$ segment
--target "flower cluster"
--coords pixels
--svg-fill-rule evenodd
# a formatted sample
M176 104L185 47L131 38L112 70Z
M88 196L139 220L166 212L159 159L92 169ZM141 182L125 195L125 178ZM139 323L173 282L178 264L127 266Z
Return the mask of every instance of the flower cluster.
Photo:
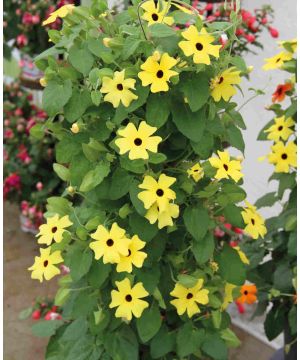
M235 33L239 40L233 46L233 52L237 55L241 55L247 52L253 52L252 48L256 47L262 49L263 45L260 41L260 36L263 31L267 30L273 38L278 38L279 34L278 30L272 26L274 16L272 7L269 5L265 5L259 9L255 9L253 13L245 9L241 9L240 13L241 17L241 22ZM231 12L235 10L235 4L233 8L229 3L225 7L225 3L217 4L208 3L205 7L199 0L194 0L192 3L193 7L198 10L199 14L203 16L208 22L221 21L229 21ZM228 37L224 34L220 36L219 40L222 46L225 46L228 41Z
M32 306L26 309L22 310L18 317L23 320L24 320L29 317L31 317L33 321L42 320L50 321L53 320L60 320L62 319L61 310L58 306L54 305L54 303L53 299L39 297L37 298L36 298L32 304Z

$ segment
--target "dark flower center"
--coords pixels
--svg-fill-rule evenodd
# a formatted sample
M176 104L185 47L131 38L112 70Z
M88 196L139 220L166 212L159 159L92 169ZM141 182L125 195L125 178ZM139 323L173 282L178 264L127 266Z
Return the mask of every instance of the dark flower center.
M221 84L224 80L225 79L221 76L218 83Z
M57 227L53 227L51 230L53 234L54 233L57 231Z
M164 75L162 70L159 70L156 75L157 75L158 78L162 78L163 76Z
M142 140L140 138L136 138L134 141L134 143L136 146L140 146L142 144Z
M159 17L158 16L156 13L153 13L152 16L153 21L157 21Z
M45 260L43 264L45 268L46 267L48 266L48 260Z
M156 194L158 195L156 196L162 197L164 195L164 191L161 189L157 189Z
M277 64L281 59L280 56L276 61Z
M192 171L196 172L199 172L199 169L195 169Z
M286 155L285 153L281 155L281 157L284 161L285 160L288 158L287 153Z
M200 43L196 43L196 48L199 52L200 51L203 49L203 45Z
M283 128L283 126L279 126L278 129L278 131L281 131Z
M248 291L246 289L244 292L244 295L248 295Z
M128 254L127 256L128 258L131 254L131 250L128 250Z
M228 172L228 165L224 164L223 166L226 172L227 170Z
M108 239L106 242L107 246L111 247L112 245L113 247L114 241L112 239Z
M191 299L193 296L193 294L192 293L188 293L186 297L187 299Z
M282 94L283 90L282 86L281 88L280 86L277 91L277 94L280 95Z
M117 89L120 91L124 90L123 89L123 85L121 84L117 84Z
M251 221L252 225L255 225L255 221L252 217Z
M126 295L125 299L127 302L131 302L132 301L132 297L129 293L128 295Z

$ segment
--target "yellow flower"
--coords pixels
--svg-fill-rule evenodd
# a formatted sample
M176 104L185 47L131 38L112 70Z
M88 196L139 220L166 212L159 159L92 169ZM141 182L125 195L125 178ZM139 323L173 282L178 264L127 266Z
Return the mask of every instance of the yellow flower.
M43 281L43 277L47 280L49 280L60 273L60 269L54 265L64 262L60 251L56 251L50 254L52 248L49 247L44 249L40 248L40 256L36 256L34 264L27 269L32 271L31 276L32 279L36 279L41 282Z
M47 85L47 81L45 77L41 77L43 78L40 78L39 82L42 87L46 87Z
M230 176L235 182L238 182L243 176L244 175L240 172L241 168L241 162L237 160L230 160L230 156L228 152L226 151L220 152L222 151L217 151L218 153L219 158L213 157L209 159L210 164L215 168L218 169L216 174L215 177L217 179L221 179L226 178L227 180Z
M288 173L291 165L291 167L297 167L297 147L295 143L294 142L290 142L285 145L281 140L271 147L272 152L268 155L268 162L275 165L275 172L278 173Z
M106 37L104 38L103 39L103 45L108 48L109 48L109 43L110 43L112 39L107 37Z
M234 246L236 247L233 247L238 253L242 262L247 265L251 264L250 263L250 262L245 253L241 250L239 246Z
M170 200L174 200L176 197L176 193L169 188L176 180L176 178L167 176L164 173L159 176L158 182L152 177L148 175L145 176L142 184L139 185L139 188L146 189L138 194L138 197L144 204L145 209L149 209L153 204L157 204L159 208L159 212L163 212L167 210L168 206Z
M109 306L111 308L117 308L115 315L118 318L123 318L130 322L133 314L136 318L140 318L143 312L150 305L145 301L140 299L148 296L149 294L145 289L141 281L132 287L128 278L126 278L123 280L115 283L119 291L113 289L111 293L112 300Z
M265 224L265 222L261 215L256 211L256 207L250 204L249 202L245 201L246 205L246 207L244 207L244 211L240 212L246 225L244 231L248 234L254 239L258 239L259 235L263 238L267 231Z
M80 129L77 123L73 123L71 129L70 127L71 132L75 134L79 133Z
M189 177L192 176L195 181L198 182L204 175L204 171L202 167L201 167L199 163L197 163L189 169L187 171Z
M148 26L158 23L164 23L168 25L172 25L174 23L174 19L172 17L166 16L170 8L170 6L167 2L163 1L155 2L150 0L141 5L141 7L145 12L142 17L142 19L146 20L148 22ZM160 10L159 6L163 7Z
M168 82L171 77L178 75L178 73L170 69L177 64L177 60L171 57L166 53L161 56L160 63L157 55L153 55L148 58L145 63L140 66L143 71L138 73L138 76L141 80L143 86L147 86L151 84L150 89L152 93L163 91L168 91L169 89Z
M225 286L225 292L222 306L222 310L225 310L228 306L228 305L234 301L232 291L238 286L228 283L226 283Z
M144 121L142 121L137 129L133 123L129 123L124 129L118 130L118 135L123 137L115 140L116 145L119 147L121 156L129 151L129 160L140 159L149 159L149 155L147 150L157 154L157 149L158 145L162 140L162 138L158 136L151 136L158 128L150 126Z
M178 46L182 49L185 55L189 57L193 55L193 60L195 64L204 64L208 65L211 63L209 55L211 55L217 58L219 57L219 51L222 45L211 45L216 40L212 35L208 34L204 26L199 33L195 25L191 25L186 31L182 32L182 36L188 41L183 41L179 42Z
M39 233L35 236L39 237L38 242L39 244L43 244L50 245L52 241L53 240L58 243L62 241L65 229L73 224L67 215L60 218L57 214L52 217L48 218L47 217L47 222L46 224L42 224L39 228Z
M119 263L121 260L121 256L127 256L129 253L129 249L130 239L127 238L125 234L125 230L119 227L117 223L113 223L110 232L103 226L99 225L95 233L91 234L91 237L96 240L89 245L91 249L95 252L95 259L98 260L103 257L103 264L112 263Z
M232 85L236 85L240 83L241 81L240 75L240 71L236 71L236 67L231 67L223 72L218 76L211 80L210 86L211 90L211 95L216 102L220 101L222 97L225 101L229 101L229 100L237 91L235 87Z
M175 286L174 290L169 294L172 296L178 298L171 301L170 303L176 307L178 315L183 315L186 311L190 319L194 314L200 313L200 310L198 304L204 305L208 303L209 299L208 300L208 295L209 291L206 289L202 289L203 283L203 279L199 279L196 285L191 288L187 288L178 283Z
M144 248L146 243L144 241L140 240L138 236L134 235L130 241L128 249L129 253L127 256L122 256L120 257L120 261L117 266L116 270L118 271L116 272L126 272L131 273L132 271L132 265L137 266L135 267L141 268L143 264L145 259L147 258L147 254L145 252L139 251Z
M139 97L129 90L131 89L135 89L136 80L131 78L125 79L125 70L120 71L122 72L116 71L113 78L114 79L104 76L102 80L102 86L100 90L101 93L106 93L103 100L112 103L113 107L116 108L119 106L120 102L126 107L128 107L132 101L137 99Z
M284 48L284 45L288 45L287 44L291 46L293 53L297 50L297 39L295 39L297 38L285 41L279 41L278 44L279 42L279 47Z
M173 226L173 219L171 218L178 218L179 214L179 206L175 204L171 203L168 203L165 210L161 212L156 202L155 204L150 207L145 216L151 224L154 224L157 220L158 222L158 228L161 229L166 226Z
M67 16L68 14L72 13L75 6L72 4L68 4L61 7L57 10L51 13L49 17L41 24L44 26L50 24L56 21L58 17L59 18L63 18Z
M274 125L264 131L264 132L268 133L267 138L276 142L280 140L280 138L284 140L287 140L291 134L295 131L289 128L295 125L295 123L291 117L285 119L285 116L280 116L282 117L276 118L274 119L275 123Z
M293 55L293 54L286 52L283 51L273 57L264 59L266 63L263 67L264 70L269 70L281 68L285 61L288 61L292 59Z

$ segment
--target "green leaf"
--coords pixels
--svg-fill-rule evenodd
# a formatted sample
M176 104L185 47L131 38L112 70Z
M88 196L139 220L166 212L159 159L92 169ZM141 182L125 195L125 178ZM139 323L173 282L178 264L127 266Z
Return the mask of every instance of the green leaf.
M168 333L167 328L165 327L161 327L160 331L158 332L152 340L150 344L150 352L153 359L160 359L165 355L173 350L175 346L175 334L173 333Z
M95 288L99 288L100 289L108 277L110 273L111 269L111 265L109 264L103 264L103 260L99 260L95 262L94 261L87 276L88 281L91 286Z
M24 320L30 317L33 311L33 309L34 308L30 307L28 308L27 308L23 310L20 312L18 317L20 320Z
M74 67L76 69L80 72L86 77L89 73L92 67L94 62L94 58L92 54L90 52L87 47L81 48L80 48L75 45L74 45L70 48L69 53L69 58L68 58L70 62Z
M72 84L71 80L66 80L61 84L54 81L49 81L49 82L43 92L42 105L43 109L46 111L49 116L54 116L61 110L71 97L72 93Z
M166 25L161 23L157 23L150 26L149 29L153 37L164 38L164 37L175 36L176 34L176 32L170 27Z
M129 224L133 233L138 235L139 236L141 240L148 242L152 240L158 232L157 224L151 225L147 219L135 213L134 213L129 216Z
M151 93L148 98L147 100L146 109L146 120L149 125L154 126L158 128L162 127L166 122L170 113L169 95L167 94L163 94L159 93L157 94L153 94Z
M110 184L108 195L109 199L114 200L120 199L128 193L133 179L128 173L127 171L121 168L117 168L115 172L113 173L112 178Z
M231 125L227 127L228 140L231 146L232 146L236 148L244 153L245 148L245 144L243 138L243 136L240 129L234 125Z
M276 267L275 271L273 275L274 287L279 290L283 292L288 292L291 290L292 286L293 273L290 265L286 260L285 262L278 265Z
M54 304L58 306L60 306L64 305L64 304L68 298L70 294L70 289L64 288L59 288L57 292L54 300Z
M180 78L181 82L181 87L189 105L190 109L194 112L200 109L205 105L207 101L210 96L209 83L209 79L206 73L202 72L198 74L183 73Z
M55 163L53 164L53 168L55 172L58 176L61 179L65 181L69 181L70 179L70 173L69 169L62 165Z
M87 332L88 328L88 325L86 319L82 317L79 317L68 326L64 332L61 338L61 341L75 341L81 338L82 337L84 337Z
M193 353L201 347L201 344L204 338L204 330L202 329L194 330L191 322L187 322L178 330L176 339L177 347L177 352L180 358L186 357L187 356Z
M210 219L207 210L200 205L197 207L189 207L184 211L183 218L188 231L193 237L196 241L200 241L205 235L208 229L208 227Z
M60 197L54 196L56 197L53 197L47 198L47 203L46 207L49 212L60 215L60 216L69 215L72 210L72 203L67 200L67 199Z
M71 256L70 261L70 268L71 272L70 273L73 280L76 281L80 280L89 270L91 266L92 262L93 256L92 252L88 249L84 251L83 252L81 248L77 248L72 252Z
M125 60L129 58L130 56L134 54L141 43L142 42L141 40L130 36L126 38L122 48L122 58Z
M266 194L256 201L255 206L258 208L266 207L270 207L274 205L278 199L276 195L276 192L271 192Z
M235 65L236 68L241 71L245 73L248 73L247 65L242 57L238 56L234 55L236 56L231 57L230 62L231 64Z
M230 329L228 328L223 330L222 330L220 334L221 334L221 337L225 342L228 347L232 347L235 348L240 346L241 342L234 332Z
M183 286L187 288L191 288L195 286L197 283L199 279L193 276L184 274L180 274L176 277L178 278L178 282Z
M45 126L44 124L36 123L30 130L30 136L38 140L40 140L44 137L45 133Z
M64 323L62 320L53 320L49 321L45 320L42 320L32 326L32 332L34 336L41 337L49 337L55 334L56 330Z
M295 232L291 233L290 232L288 243L288 254L291 256L296 256L297 254L297 233Z
M208 261L212 256L214 251L215 246L215 242L213 234L210 232L208 232L201 241L194 242L192 247L192 251L196 260L199 265L201 265Z
M225 343L217 333L215 334L207 334L201 348L205 353L214 359L219 360L226 360L227 358L227 348Z
M102 161L95 167L95 169L89 171L85 176L80 187L80 191L85 192L89 191L93 189L103 181L105 177L109 174L110 170L110 165L108 162Z
M152 339L160 329L162 320L161 319L161 315L158 306L154 304L148 309L144 310L144 311L141 317L137 319L136 323L139 336L143 343L145 343Z
M228 222L234 226L236 227L243 228L245 224L244 223L241 213L242 209L233 204L229 204L224 208L223 213L226 220Z
M202 109L195 112L191 112L186 104L179 101L174 101L172 108L172 115L173 115L172 119L179 131L191 140L197 143L202 136L206 125L205 119L206 119L205 115L205 111Z
M81 91L77 90L79 89L74 89L71 97L67 103L64 107L64 114L66 119L71 123L72 123L78 119L84 114L86 110L91 104L91 98L90 93L89 91L85 89Z
M288 319L291 335L295 335L297 332L297 308L294 304L288 314Z
M216 260L219 266L219 272L222 278L229 283L236 285L243 285L245 281L246 277L246 272L245 267L240 258L238 252L229 246L224 244L223 250L216 256Z
M266 317L264 324L265 333L269 341L271 341L274 339L283 331L285 322L285 310L281 307L275 306L273 305L272 309L269 311Z
M165 155L161 153L150 153L149 156L149 163L155 164L159 164L167 160L167 159L166 155Z
M136 181L133 181L130 188L130 198L133 205L137 212L142 216L144 216L146 212L146 209L145 209L142 201L137 197L139 192L140 192L143 190L137 187L140 183Z
M196 154L197 154L202 158L200 159L205 159L209 158L212 154L214 145L214 138L212 134L211 133L204 130L202 137L198 139L198 142L195 142L191 141L191 145Z

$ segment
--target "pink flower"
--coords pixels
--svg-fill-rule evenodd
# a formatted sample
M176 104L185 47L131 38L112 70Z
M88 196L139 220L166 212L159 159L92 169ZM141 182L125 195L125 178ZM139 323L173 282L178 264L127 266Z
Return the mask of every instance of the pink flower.
M214 15L216 18L221 16L221 12L218 10L216 11L215 11Z
M245 34L244 30L241 28L237 28L236 31L236 35L239 36L240 36Z
M32 313L32 319L37 320L39 320L41 317L41 311L38 309L36 310Z
M237 244L240 242L236 241L230 241L229 244L231 247L235 247L239 245Z
M232 231L233 230L236 234L243 234L243 229L237 228L238 227L233 227Z
M235 301L237 307L240 314L244 314L245 312L245 308L243 304L237 301Z
M26 129L26 133L29 134L30 130L36 123L36 121L32 118L27 122Z
M36 116L39 118L44 119L48 118L48 116L46 112L40 109L38 109L37 112Z
M221 37L220 35L219 41L222 46L222 48L225 46L228 40L228 38L226 34L221 34Z
M20 61L19 59L19 65L22 69L26 64L26 62L25 61L21 59Z
M10 120L9 119L5 119L4 122L4 126L8 127L10 124Z
M43 183L42 182L38 182L36 185L36 189L39 191L41 191L43 188Z
M218 227L216 228L215 228L214 232L214 236L220 238L222 238L225 234L225 232Z
M24 126L22 124L18 124L17 127L17 131L19 132L23 132L24 130Z
M3 157L4 161L8 161L9 160L9 156L7 151L4 149L3 150Z
M213 9L213 4L212 3L208 3L205 7L205 10L208 11L212 11Z
M33 99L33 95L32 94L28 94L27 96L27 100L30 101L34 100Z
M27 11L25 11L22 18L22 23L25 25L31 25L32 23L32 15Z
M49 311L48 311L44 318L46 320L58 320L62 319L62 318L61 314L55 312Z
M252 14L250 12L245 10L241 10L242 20L246 22L251 16L252 18Z
M22 13L20 8L18 8L18 10L17 8L15 12L17 16L20 16L21 14Z
M33 15L32 18L32 24L39 24L40 22L40 18L39 14L35 14L37 15Z
M250 43L251 43L255 42L256 38L253 34L246 34L248 35L244 35L245 39Z
M232 226L230 223L225 223L224 226L226 229L231 230Z
M9 128L5 130L4 133L4 139L12 139L14 137L14 133L12 129Z
M29 203L28 202L24 200L24 201L21 202L21 210L24 211L24 210L28 210L29 207Z
M66 275L70 273L70 268L63 264L60 266L61 272L62 275Z
M22 116L23 114L23 112L21 108L17 108L14 112L15 116Z
M278 30L270 26L268 29L270 33L270 35L274 38L278 38L279 34Z
M261 23L265 25L268 21L269 20L265 17L261 19Z
M21 179L19 175L15 173L13 173L8 176L8 177L4 179L4 190L3 188L4 199L6 199L7 195L10 191L14 189L18 191L22 190L21 189Z

